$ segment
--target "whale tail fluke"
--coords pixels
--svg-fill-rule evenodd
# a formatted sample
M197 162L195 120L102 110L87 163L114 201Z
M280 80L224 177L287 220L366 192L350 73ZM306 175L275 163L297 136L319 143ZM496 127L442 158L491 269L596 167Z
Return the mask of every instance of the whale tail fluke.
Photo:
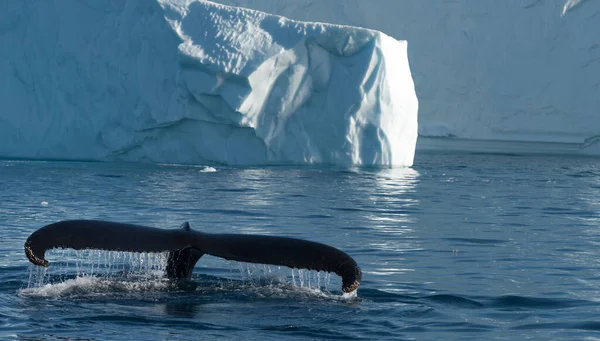
M167 266L165 270L166 276L170 278L189 278L197 261L205 254L227 259L244 262L277 265L321 271L333 272L342 277L342 291L351 293L359 286L362 275L361 271L354 259L342 251L325 244L293 238L271 236L232 234L210 234L193 231L187 222L183 224L181 229L170 230L130 224L93 220L69 220L47 225L32 233L24 245L26 255L31 262L40 266L49 266L44 254L47 250L55 248L69 248L77 250L88 249L135 252L168 252Z

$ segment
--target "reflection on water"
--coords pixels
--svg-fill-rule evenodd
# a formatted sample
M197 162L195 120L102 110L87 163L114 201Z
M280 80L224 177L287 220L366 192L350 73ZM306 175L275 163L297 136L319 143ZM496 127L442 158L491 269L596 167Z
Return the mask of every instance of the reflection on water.
M370 231L371 238L368 245L374 249L385 251L386 257L379 257L371 270L366 272L371 276L394 276L414 270L403 265L404 261L403 254L408 251L415 251L421 248L418 241L413 235L415 226L418 222L417 218L419 202L416 192L419 176L419 172L411 168L395 168L393 169L383 169L376 172L373 180L374 190L371 190L367 200L372 204L371 210L365 212L364 217L367 221L365 225Z
M575 167L564 175L568 178L583 183L579 188L577 196L564 198L566 204L571 206L567 209L556 207L552 210L547 210L548 214L556 213L572 220L573 224L582 226L577 236L582 246L575 248L567 248L561 244L557 247L572 267L580 269L588 274L590 278L598 278L596 269L600 267L600 164L586 164ZM600 280L587 280L579 277L578 283L586 288L577 293L581 298L600 301ZM568 276L568 271L559 271L564 276Z
M410 230L407 224L414 223L416 218L414 214L416 206L419 204L419 199L415 194L419 173L415 170L411 168L401 168L397 169L387 169L377 172L375 180L376 191L368 197L374 205L374 213L367 216L373 223L368 226L384 232L403 234Z

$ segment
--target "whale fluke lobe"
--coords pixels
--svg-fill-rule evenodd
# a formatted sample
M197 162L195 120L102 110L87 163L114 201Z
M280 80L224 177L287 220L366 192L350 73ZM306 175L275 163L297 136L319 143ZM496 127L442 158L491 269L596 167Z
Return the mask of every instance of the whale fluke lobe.
M77 250L88 249L135 252L169 252L165 274L169 278L189 278L197 261L205 254L236 261L276 265L313 270L332 272L342 277L342 290L347 293L356 290L360 284L362 273L356 262L344 252L326 244L293 238L272 236L233 234L210 234L192 230L187 222L179 229L161 229L139 225L93 220L67 220L47 225L32 233L26 241L24 246L26 255L32 263L41 266L49 266L44 254L47 250L55 248L68 248Z

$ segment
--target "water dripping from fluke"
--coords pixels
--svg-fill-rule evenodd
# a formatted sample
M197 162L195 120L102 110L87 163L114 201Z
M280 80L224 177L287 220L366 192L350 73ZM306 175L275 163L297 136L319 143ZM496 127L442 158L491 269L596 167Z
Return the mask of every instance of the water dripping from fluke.
M331 288L339 287L339 279L328 272L299 269L291 269L286 267L230 261L230 278L220 278L204 283L204 279L197 278L207 275L199 275L187 281L170 280L164 277L168 253L137 253L115 251L56 249L50 251L48 256L63 261L55 261L52 267L30 266L27 288L20 290L19 295L27 297L57 298L103 294L116 294L145 292L186 291L195 291L208 294L222 291L243 292L261 298L325 299L344 300L357 298L356 291L349 294L332 292Z

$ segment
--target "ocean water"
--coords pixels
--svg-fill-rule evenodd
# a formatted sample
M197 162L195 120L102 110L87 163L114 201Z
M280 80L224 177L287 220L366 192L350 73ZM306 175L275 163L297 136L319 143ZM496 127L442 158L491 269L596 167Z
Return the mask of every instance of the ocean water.
M31 340L218 340L526 340L600 340L600 159L584 158L494 155L418 155L413 169L383 169L296 167L247 168L99 163L0 161L0 338ZM52 265L45 271L28 264L22 245L31 232L48 223L74 218L115 220L173 229L185 221L201 231L282 235L313 240L336 246L355 258L363 270L363 281L355 297L342 297L337 275L231 262L205 255L197 264L192 280L177 283L160 278L165 255L95 252L53 251L46 256Z

